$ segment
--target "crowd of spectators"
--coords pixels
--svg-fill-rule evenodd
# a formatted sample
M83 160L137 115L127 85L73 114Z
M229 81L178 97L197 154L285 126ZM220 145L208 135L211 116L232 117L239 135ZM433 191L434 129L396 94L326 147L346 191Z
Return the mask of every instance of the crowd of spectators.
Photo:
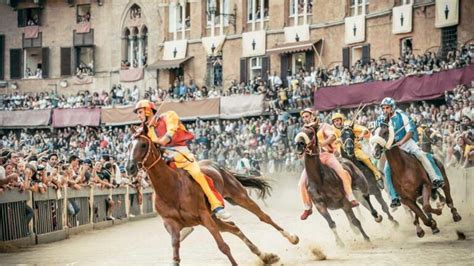
M428 52L422 55L415 55L408 48L398 60L381 58L377 60L371 59L369 63L363 64L360 59L349 69L338 65L331 69L313 67L309 70L302 69L283 78L277 73L266 72L267 80L262 79L261 75L257 75L247 83L239 83L231 80L230 86L226 88L211 86L197 86L192 79L187 84L179 79L175 81L166 88L147 88L141 96L138 87L124 88L119 84L114 86L108 91L96 92L92 93L86 90L70 96L60 95L55 92L25 93L14 92L9 94L0 94L0 110L42 109L53 108L68 108L119 105L130 105L143 98L158 103L166 101L188 101L234 95L264 95L266 110L295 110L311 106L311 100L314 90L321 87L351 84L378 80L387 81L413 75L429 75L440 71L464 67L470 64L474 53L474 46L464 46L459 49L448 52L445 60L439 59L436 53ZM93 70L84 65L77 70L80 75L90 75Z
M85 187L94 187L101 189L129 186L140 194L141 188L151 185L145 172L141 171L135 176L129 176L125 168L129 144L132 137L129 126L105 127L79 127L74 128L56 129L27 129L4 131L0 140L0 195L4 190L16 189L20 191L30 190L35 192L44 193L48 187L58 191L67 187L78 189ZM199 160L210 159L221 165L245 174L258 172L268 174L285 172L296 175L302 170L302 162L294 152L293 139L303 125L299 116L284 110L272 109L268 114L257 117L249 117L236 120L200 120L186 123L186 127L195 135L195 139L188 145ZM461 85L446 94L443 100L397 105L403 110L407 112L417 123L420 138L419 143L424 150L433 153L447 166L468 168L474 166L473 102L472 93L474 88ZM357 122L372 129L376 119L382 112L379 106L372 106L364 109L357 117ZM107 219L116 219L111 215L114 207L122 202L114 202L110 197L107 201ZM79 210L73 201L68 201L68 215L75 216ZM330 123L331 112L316 113L320 120ZM354 110L344 110L350 120L354 114ZM27 208L26 217L31 220L33 210Z

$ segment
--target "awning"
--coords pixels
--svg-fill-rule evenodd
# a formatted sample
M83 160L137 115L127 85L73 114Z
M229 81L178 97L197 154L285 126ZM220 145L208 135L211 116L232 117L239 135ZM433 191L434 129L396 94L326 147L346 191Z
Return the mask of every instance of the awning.
M192 58L193 58L193 56L189 56L182 59L172 60L159 60L156 62L152 64L147 67L147 70L168 69L173 69L178 68L184 63Z
M315 45L322 39L320 39L316 41L313 40L302 42L287 43L278 45L273 48L267 50L267 54L280 54L291 53L307 51L312 50L314 45Z

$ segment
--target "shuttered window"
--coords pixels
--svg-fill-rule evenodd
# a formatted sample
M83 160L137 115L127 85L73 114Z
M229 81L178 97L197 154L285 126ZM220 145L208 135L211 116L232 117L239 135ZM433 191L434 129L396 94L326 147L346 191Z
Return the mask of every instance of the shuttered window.
M22 49L10 49L10 79L20 79L22 76Z
M49 74L49 47L43 47L42 50L42 77L44 78L48 78Z
M342 63L344 68L350 69L350 48L348 47L346 47L342 49Z
M262 57L262 78L265 83L268 79L268 73L266 72L270 71L270 57L266 56L267 57Z
M370 63L370 44L367 44L362 47L362 64L366 64Z
M60 51L60 75L63 76L68 76L72 75L72 48L68 47L62 47Z
M247 58L241 58L240 61L240 81L241 83L244 82L246 83L247 81L247 76L248 70L247 66L248 66Z
M0 35L0 80L4 80L5 78L5 74L4 76L5 70L5 37L4 35Z

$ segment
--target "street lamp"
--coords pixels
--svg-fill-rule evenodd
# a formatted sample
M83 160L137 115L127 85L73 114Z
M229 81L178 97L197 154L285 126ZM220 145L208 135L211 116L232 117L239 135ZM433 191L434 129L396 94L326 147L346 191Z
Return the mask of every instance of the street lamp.
M215 1L211 1L210 6L209 4L207 14L210 15L226 17L228 18L228 22L233 26L234 30L235 33L236 31L236 25L237 9L237 5L235 4L233 9L233 13L221 13L219 12L221 11L217 10L217 6L215 3Z

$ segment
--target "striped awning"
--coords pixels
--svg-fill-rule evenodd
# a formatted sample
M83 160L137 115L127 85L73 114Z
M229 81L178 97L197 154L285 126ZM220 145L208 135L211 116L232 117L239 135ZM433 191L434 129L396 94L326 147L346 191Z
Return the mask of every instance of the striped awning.
M272 48L267 50L267 54L280 54L291 53L307 51L312 50L314 45L316 45L321 39L316 40L318 41L310 40L311 41L298 42L279 44Z

